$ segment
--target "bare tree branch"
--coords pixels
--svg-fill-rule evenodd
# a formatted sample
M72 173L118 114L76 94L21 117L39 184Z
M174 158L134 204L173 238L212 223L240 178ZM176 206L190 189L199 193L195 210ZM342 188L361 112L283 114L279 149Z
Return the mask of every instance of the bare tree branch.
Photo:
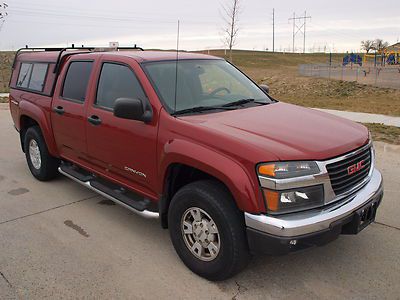
M232 63L232 49L236 42L239 29L238 25L239 17L241 11L240 2L242 0L229 0L230 3L222 6L222 11L221 15L224 22L224 27L223 31L224 33L224 37L223 41L226 46L229 50L230 60Z

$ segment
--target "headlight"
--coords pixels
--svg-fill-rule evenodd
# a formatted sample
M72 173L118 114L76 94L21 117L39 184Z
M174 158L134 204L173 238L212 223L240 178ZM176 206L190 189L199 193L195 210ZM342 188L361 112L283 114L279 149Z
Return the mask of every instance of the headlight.
M277 179L284 179L303 176L316 174L320 172L317 163L312 161L294 161L292 162L280 162L270 163L259 165L258 170L258 174L261 176L269 177Z
M324 201L324 192L323 185L319 185L315 186L307 187L303 188L299 188L291 190L277 191L265 189L263 190L264 196L267 206L268 212L272 214L281 213L285 213L304 210L314 208L323 205Z

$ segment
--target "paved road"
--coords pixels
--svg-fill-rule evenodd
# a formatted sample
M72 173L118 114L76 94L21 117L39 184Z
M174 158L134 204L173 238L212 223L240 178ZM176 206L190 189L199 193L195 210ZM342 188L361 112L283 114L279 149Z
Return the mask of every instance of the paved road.
M355 112L343 111L327 109L314 108L314 109L325 112L333 114L337 116L352 120L357 122L370 123L380 123L385 125L392 126L400 127L400 117L396 117L379 114L375 114Z
M168 232L160 228L158 222L144 219L110 202L66 178L61 177L50 183L39 182L32 178L26 166L24 157L19 148L17 135L12 126L8 111L2 107L0 117L0 299L27 298L31 299L62 298L179 299L185 298L200 299L224 299L323 298L328 299L359 298L400 299L400 207L398 193L400 174L400 147L377 143L378 164L385 176L385 197L376 222L356 236L343 236L327 246L284 257L255 257L247 269L233 279L218 283L209 282L194 275L179 260L170 242Z

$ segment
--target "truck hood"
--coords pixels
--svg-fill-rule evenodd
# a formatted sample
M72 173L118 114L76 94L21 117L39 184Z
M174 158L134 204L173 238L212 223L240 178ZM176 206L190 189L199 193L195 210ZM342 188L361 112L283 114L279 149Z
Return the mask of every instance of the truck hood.
M209 130L222 136L228 135L238 145L245 143L248 148L258 149L257 154L263 151L274 155L280 160L323 160L344 154L364 145L368 142L368 130L363 125L329 114L315 110L280 102L268 105L222 112L203 114L181 117L181 119Z

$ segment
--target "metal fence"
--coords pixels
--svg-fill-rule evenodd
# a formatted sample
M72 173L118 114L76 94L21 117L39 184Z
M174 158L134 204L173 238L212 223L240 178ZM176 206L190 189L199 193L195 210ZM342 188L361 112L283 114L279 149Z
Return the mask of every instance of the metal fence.
M299 66L299 73L304 76L317 77L340 80L347 81L355 81L362 84L367 84L385 88L400 89L400 66L393 66L379 67L370 66L362 67L357 65L349 66L322 64L304 64Z

